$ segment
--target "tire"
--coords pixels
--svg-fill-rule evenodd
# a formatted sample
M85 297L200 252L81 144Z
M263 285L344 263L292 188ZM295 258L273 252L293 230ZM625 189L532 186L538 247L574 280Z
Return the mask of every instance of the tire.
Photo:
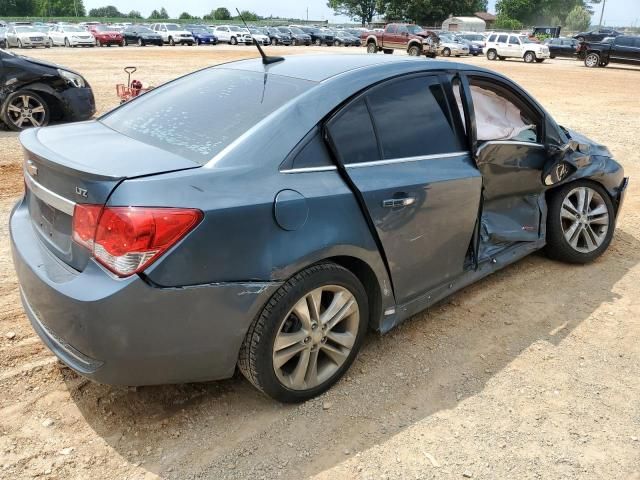
M341 43L339 40L334 40L333 45L334 46L338 47L339 45L340 47Z
M18 39L17 42L17 48L22 49L23 47L22 43L20 39Z
M598 54L594 52L587 54L584 60L584 65L589 68L595 68L599 67L602 62L599 54Z
M601 255L609 246L613 236L615 227L615 210L610 196L600 184L587 180L578 180L548 192L547 243L545 251L550 258L568 263L581 264L590 262ZM572 210L577 211L575 207L580 201L579 192L582 188L591 192L592 199L587 209L583 207L575 219L565 217L573 214ZM585 218L594 235L590 235L588 230L583 227ZM576 246L572 246L566 235L572 240L575 234ZM578 228L571 234L571 227L578 221ZM596 248L589 249L588 238ZM605 213L593 213L606 211L606 222L604 218ZM589 198L586 193L583 198Z
M144 47L145 45L144 40L143 42L142 38L139 38L137 43L139 47Z
M585 40L586 39L582 36L578 36L580 37L577 37L577 41L580 42L584 42Z
M480 54L479 53L476 53L472 54L474 57L476 57Z
M535 53L530 51L526 51L523 57L525 63L533 63L536 59Z
M128 45L128 43L126 39L127 38L123 38L119 46L124 47Z
M491 50L488 50L486 55L488 60L493 61L497 60L498 57L497 52L497 51L493 49L489 49Z
M272 41L272 45L276 46L278 45L278 41L275 37Z
M394 53L394 50L392 49L385 49L384 48L383 53L386 54L390 55Z
M536 59L535 61L538 63L542 63L546 60L544 59Z
M50 108L43 98L37 94L28 90L20 90L9 95L4 102L0 111L0 118L7 127L14 131L20 131L35 126L46 126L50 120ZM38 125L35 124L30 121L24 124L20 123L21 115L13 110L11 107L22 108L17 105L24 105L23 98L27 97L27 104L35 110L41 106L43 110L32 117L38 121Z
M228 42L232 45L237 45L238 43L237 39L235 38L237 37L231 37L230 41Z
M451 50L447 47L445 47L442 52L444 57L450 57L451 55Z
M413 45L408 48L407 52L409 56L420 56L421 54L421 50L418 46L414 45Z
M369 42L367 45L367 53L372 54L376 54L378 51L376 44L373 42Z
M312 266L295 275L276 291L259 316L250 326L240 351L238 365L241 372L255 387L276 400L287 403L301 402L317 396L327 390L341 378L356 357L366 333L369 313L366 292L357 277L348 270L334 263L320 263ZM338 311L342 311L340 297L354 303L347 309L349 313L326 331L318 325L323 322L313 318L313 314L306 317L296 315L293 308L301 303L301 312L309 312L309 305L320 305L327 313L327 307L334 305ZM277 352L294 347L296 353L283 356L287 359L278 366L275 359ZM290 334L299 334L297 342L293 336L286 340L286 347L276 351L276 341ZM294 377L295 367L301 367L299 380ZM337 343L332 337L346 340L346 344ZM319 370L309 369L309 365L321 366ZM318 297L310 295L321 290ZM315 358L317 363L308 363ZM319 375L313 376L314 370ZM336 357L341 363L335 362Z
M606 67L609 63L609 61L604 61L600 63L601 68L602 67Z
M318 38L319 39L316 39L314 43L316 46L320 46L322 45L322 41Z
M554 55L550 55L550 59L554 59L557 57Z
M100 40L98 39L96 39L96 46L98 47L102 47L102 44Z
M174 40L173 37L169 37L168 41L169 45L173 47L174 46L176 45Z

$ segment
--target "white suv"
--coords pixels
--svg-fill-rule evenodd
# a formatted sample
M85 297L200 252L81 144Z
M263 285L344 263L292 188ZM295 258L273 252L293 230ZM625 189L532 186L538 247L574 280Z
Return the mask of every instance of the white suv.
M507 58L521 58L527 63L531 63L535 62L542 63L545 59L550 58L550 54L548 46L531 41L527 36L501 33L495 33L488 36L485 49L488 60L504 60Z
M156 23L151 26L151 29L161 35L164 43L168 43L169 45L174 46L177 44L187 44L191 46L195 44L195 40L191 32L185 30L177 24L173 23Z
M219 25L215 27L214 33L218 38L219 42L226 42L232 45L236 45L240 43L248 44L253 44L253 39L250 33L246 29L231 25Z

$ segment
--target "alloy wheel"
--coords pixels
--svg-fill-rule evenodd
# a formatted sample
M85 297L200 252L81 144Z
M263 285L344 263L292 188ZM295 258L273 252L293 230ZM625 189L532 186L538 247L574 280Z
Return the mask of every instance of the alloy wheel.
M566 241L574 250L583 253L589 253L599 248L606 239L609 226L609 214L607 206L601 195L593 189L588 187L579 187L570 191L563 201L560 213L560 219L563 233Z
M367 45L367 52L373 54L377 52L377 50L376 45L372 42Z
M292 390L307 390L318 386L333 376L349 357L357 338L360 320L360 314L357 300L351 292L342 286L326 285L313 290L302 297L285 317L276 335L272 351L273 367L278 380L286 387Z
M592 68L598 66L599 62L599 57L597 54L591 53L590 55L589 53L585 59L585 65L588 67Z
M451 50L449 48L445 48L443 51L443 56L448 57L451 55Z
M14 97L7 106L7 115L9 119L16 127L20 129L32 126L35 127L42 126L46 119L47 113L44 105L36 98L28 94L25 94Z

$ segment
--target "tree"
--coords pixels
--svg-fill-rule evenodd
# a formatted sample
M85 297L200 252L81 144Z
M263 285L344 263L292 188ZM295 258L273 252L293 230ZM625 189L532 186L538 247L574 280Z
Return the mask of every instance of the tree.
M337 15L344 15L354 19L360 20L363 26L372 22L374 16L377 14L383 13L385 8L384 3L378 0L328 0L327 5L334 10Z
M121 12L114 6L108 6L92 9L89 12L89 16L92 17L117 18L124 18L128 16Z
M585 31L589 28L591 20L591 15L589 11L585 8L580 6L575 6L569 13L566 18L565 24L568 29L574 31Z
M494 23L495 28L503 30L518 30L522 29L523 25L520 21L509 17L503 14L498 14L496 18L495 25Z
M228 9L224 7L221 7L216 9L213 13L213 18L216 20L230 20L231 18L231 14Z
M475 12L487 10L487 0L386 0L380 6L380 10L386 12L387 19L411 21L424 25L438 25L451 14L463 16L472 16Z
M160 17L160 13L158 10L154 9L150 14L148 18L149 19L159 19Z
M143 18L142 14L139 11L133 10L128 13L127 17L133 19L141 19Z
M170 18L168 13L166 9L163 6L160 10L158 19L159 18L162 19L168 19Z
M503 15L507 18L515 19L525 24L530 25L537 23L548 23L555 17L564 19L565 15L576 7L580 7L585 9L590 12L592 5L600 3L602 0L498 0L496 4L496 10L499 15Z
M261 19L261 17L254 12L246 10L244 10L240 12L240 14L245 21L257 21Z
M184 12L180 14L179 19L182 20L189 20L195 18L192 16L187 12Z
M63 17L86 16L86 10L82 0L56 0L36 0L36 11L33 13L39 16L54 16Z

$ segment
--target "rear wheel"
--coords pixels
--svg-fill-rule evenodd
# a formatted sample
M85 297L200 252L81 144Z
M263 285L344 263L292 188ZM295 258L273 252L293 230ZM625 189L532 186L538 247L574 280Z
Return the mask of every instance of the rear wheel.
M174 41L173 37L169 37L168 42L170 46L175 46L175 39Z
M128 43L126 39L127 38L123 38L120 44L121 47L124 47L128 45Z
M314 43L315 43L316 46L320 46L322 45L322 41L318 38L317 38Z
M491 61L493 61L497 60L498 56L496 50L492 49L489 49L487 53L487 59Z
M584 61L585 66L591 68L595 68L599 66L602 62L601 63L600 55L592 52L592 53L587 54Z
M367 45L367 53L373 54L377 53L378 50L376 44L373 42L369 42Z
M580 180L563 186L551 192L548 203L547 234L546 254L551 258L571 263L587 263L601 255L608 247L613 236L615 225L615 211L610 197L601 185L590 181Z
M2 120L11 130L20 131L32 127L46 126L49 122L50 118L50 109L44 99L32 91L20 90L8 96L0 112L0 116Z
M275 293L259 316L250 327L241 349L238 364L241 371L252 384L271 397L282 402L300 402L314 397L325 391L341 378L353 361L359 350L366 332L368 319L368 306L366 292L357 277L343 267L333 263L324 263L310 267L294 276Z
M143 38L139 38L137 43L139 47L141 47L145 46L145 44L143 40L141 39Z

